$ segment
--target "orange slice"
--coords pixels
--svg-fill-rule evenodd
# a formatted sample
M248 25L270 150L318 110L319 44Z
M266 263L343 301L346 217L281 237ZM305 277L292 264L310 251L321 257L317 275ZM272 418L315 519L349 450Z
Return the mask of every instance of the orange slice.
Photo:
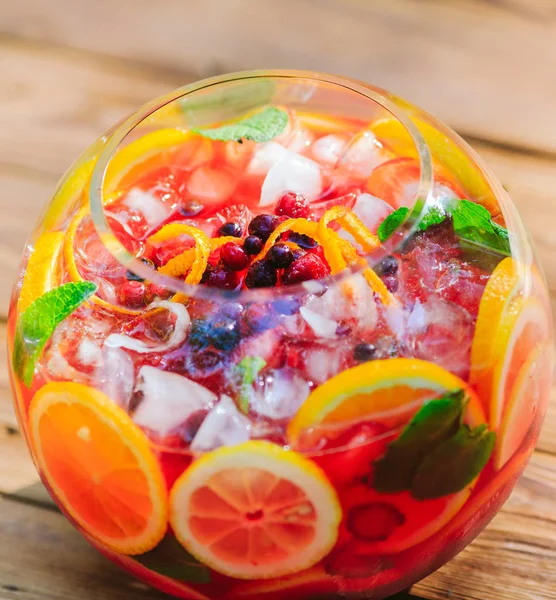
M488 182L470 156L452 139L447 134L421 119L413 117L413 121L419 130L429 147L432 155L433 161L437 162L450 172L471 196L479 203L486 207L493 216L500 215L500 208L497 200ZM377 138L400 156L418 158L415 146L409 133L398 120L391 118L383 118L371 123L370 128Z
M233 447L225 447L206 454L190 466L176 482L170 495L170 521L180 543L200 561L222 574L241 579L260 579L278 577L306 569L316 564L330 551L336 542L341 512L336 494L322 471L311 461L294 452L265 441L250 441Z
M32 446L41 471L60 504L79 526L111 550L128 555L141 554L155 547L165 534L167 527L166 487L159 465L150 447L148 439L123 410L118 407L103 393L83 384L70 382L51 382L40 389L32 400L29 417Z
M497 357L496 352L496 345L497 333L504 315L507 311L512 300L520 289L520 283L523 276L518 264L513 258L507 257L499 263L489 278L480 302L471 352L471 373L470 377L471 383L476 382L484 371L492 367Z
M368 362L344 371L332 378L312 392L288 426L287 433L290 443L295 447L302 434L312 428L334 424L344 423L348 425L365 420L380 420L389 419L399 413L408 420L424 401L434 398L449 391L465 389L468 395L475 396L465 382L436 364L417 359L407 358L395 358ZM473 403L474 410L479 410L478 404Z
M523 363L518 372L505 409L498 433L494 456L494 464L496 469L501 469L521 446L537 414L543 411L543 405L548 401L552 376L553 352L551 344L543 344L534 348L527 360Z
M517 297L512 303L504 315L498 328L493 334L495 335L494 354L497 358L496 363L475 382L475 387L483 402L488 407L489 423L492 429L497 430L501 423L506 405L513 392L517 377L521 369L537 346L546 342L550 330L549 319L545 309L537 299Z
M18 309L21 313L34 301L48 291L60 284L60 259L64 234L60 232L45 232L38 239L34 246L28 261L18 301Z

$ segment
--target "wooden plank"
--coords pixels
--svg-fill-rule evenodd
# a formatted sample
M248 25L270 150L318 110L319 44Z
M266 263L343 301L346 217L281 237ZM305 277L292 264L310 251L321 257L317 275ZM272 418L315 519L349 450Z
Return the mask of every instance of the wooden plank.
M467 134L540 150L556 152L556 122L552 117L556 83L554 75L556 25L554 3L549 0L519 0L488 2L477 0L455 0L451 2L408 0L336 0L230 1L162 0L156 4L146 0L105 0L92 3L87 0L58 0L56 12L41 0L20 0L3 6L0 31L149 64L165 74L186 73L200 77L249 68L297 68L342 74L365 80L408 98ZM99 89L101 95L109 88Z
M118 569L89 545L59 513L42 509L5 498L0 498L0 529L2 536L0 547L0 600L73 600L78 596L93 600L109 598L113 600L164 600L168 597L149 588Z
M27 237L33 228L42 206L48 202L54 188L55 181L53 177L44 176L36 172L0 164L0 209L2 216L0 223L0 316L4 318L7 314L12 287L17 276L22 251ZM3 380L0 374L0 394Z
M58 179L84 149L106 130L148 100L177 86L177 81L161 81L145 70L113 61L107 62L61 49L45 49L14 41L0 40L0 78L3 83L0 93L0 164L23 166L51 176L49 181Z

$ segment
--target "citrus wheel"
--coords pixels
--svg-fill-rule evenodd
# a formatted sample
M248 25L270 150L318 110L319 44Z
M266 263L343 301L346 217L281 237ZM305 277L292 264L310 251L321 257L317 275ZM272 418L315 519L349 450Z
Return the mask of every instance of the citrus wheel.
M294 452L265 441L250 441L233 447L225 447L208 453L193 463L175 483L170 495L170 521L178 540L196 558L219 573L241 579L257 579L278 577L304 570L318 563L332 548L336 542L341 513L336 493L321 470L311 461Z
M508 401L512 396L515 384L522 367L528 360L539 344L543 345L550 329L549 318L544 306L534 297L526 298L518 296L510 304L508 308L504 313L498 327L490 333L494 336L493 354L496 358L496 362L475 381L474 385L484 405L488 407L488 420L492 429L498 430L502 420L504 411Z
M501 469L521 446L532 425L537 414L544 411L544 405L549 398L552 375L553 352L551 344L542 344L533 349L527 360L523 363L517 374L507 402L499 428L497 442L494 453L494 465L496 469Z
M439 161L442 166L450 172L465 189L477 202L485 206L494 217L500 214L500 209L497 201L487 181L479 169L461 148L447 135L432 125L418 118L412 119L430 148L433 158ZM409 133L398 120L391 118L383 118L371 123L370 128L380 141L384 143L398 155L414 158L418 157L415 146Z
M288 426L287 433L291 446L296 447L305 431L323 426L337 425L343 423L347 425L362 421L380 421L401 418L403 425L421 405L425 401L439 396L449 391L465 389L468 395L474 395L465 382L436 364L419 359L407 358L394 358L368 362L344 371L332 378L312 392ZM480 411L480 407L473 404L473 409Z
M174 128L164 128L144 135L123 148L111 159L104 182L105 199L109 202L114 198L114 192L127 189L131 186L147 172L177 162L187 162L189 169L203 161L209 159L213 152L211 141L186 129Z
M29 419L32 448L43 476L61 505L80 527L109 549L127 555L141 554L155 547L164 536L167 528L167 509L166 488L160 468L146 437L123 410L115 405L105 394L86 385L72 382L50 382L40 389L31 402Z
M492 273L486 285L480 302L471 351L471 366L470 379L471 383L475 383L485 371L491 368L496 360L496 348L497 332L504 315L508 310L511 302L516 296L519 290L522 277L518 264L513 258L507 257L500 262Z
M64 236L63 232L45 232L37 240L29 257L18 301L18 311L22 312L41 295L59 285L60 279L60 272L59 264Z

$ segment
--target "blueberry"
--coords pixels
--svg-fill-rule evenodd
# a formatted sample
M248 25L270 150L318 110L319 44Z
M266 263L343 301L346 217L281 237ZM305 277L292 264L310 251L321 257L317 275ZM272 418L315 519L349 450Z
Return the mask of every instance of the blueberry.
M220 227L218 231L219 235L223 236L242 237L242 227L238 223L232 222L226 222Z
M395 275L398 270L398 263L396 259L392 256L388 256L382 260L377 266L377 270L380 274L385 275Z
M237 346L240 340L240 331L239 324L235 320L223 317L216 320L208 319L200 319L192 321L188 341L191 346L200 349L204 349L210 346L223 351L230 351Z
M126 279L129 281L137 281L142 282L146 279L131 271L129 269L126 273ZM141 257L140 260L146 265L153 269L156 269L155 265L153 261L145 257Z
M278 268L286 268L290 266L294 259L294 256L291 250L287 245L283 244L276 244L270 248L267 254L267 259L273 267Z
M256 255L262 250L263 244L262 240L258 237L254 235L251 235L245 238L243 247L245 251L249 255Z
M278 224L279 220L276 216L269 214L261 214L253 218L248 227L249 234L256 236L263 241L267 240Z
M277 283L277 275L275 269L266 261L257 261L250 266L245 279L245 285L249 288L274 287Z
M278 313L284 315L289 316L294 314L298 312L301 304L299 300L293 297L281 297L273 302L274 308Z
M317 246L317 242L310 237L304 234L302 234L295 232L289 234L288 240L296 244L300 247L306 249L312 249Z
M376 357L377 353L377 349L375 345L370 343L361 343L355 347L353 352L353 356L356 361L361 363L366 362L372 360Z
M199 214L203 210L204 206L203 204L196 200L189 200L182 205L179 209L180 214L185 217L193 217Z

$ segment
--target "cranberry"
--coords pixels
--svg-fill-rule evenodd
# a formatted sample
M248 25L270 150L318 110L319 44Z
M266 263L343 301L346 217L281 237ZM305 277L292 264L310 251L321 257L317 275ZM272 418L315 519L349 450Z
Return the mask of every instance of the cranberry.
M205 206L200 202L196 200L189 200L182 205L179 209L179 213L184 217L188 218L196 216L201 213Z
M160 299L165 299L169 298L172 294L172 292L166 289L164 286L150 282L146 286L146 300L149 304L155 300Z
M203 275L201 282L208 286L226 290L235 290L238 284L237 275L232 271L222 267L209 265Z
M394 505L383 502L374 502L353 507L347 515L347 528L356 538L367 541L383 541L388 539L396 529L405 523L405 516Z
M393 293L397 291L399 286L399 282L396 276L394 275L389 275L383 278L383 282L388 290L389 292Z
M144 278L128 269L126 273L126 279L129 281L140 281L140 282L144 281ZM155 265L153 261L146 257L141 257L140 260L146 265L155 270Z
M256 255L262 250L263 244L262 240L258 237L254 235L251 235L245 238L243 247L245 251L249 255Z
M249 269L245 281L245 285L250 288L274 287L277 283L277 274L273 267L266 261L256 261Z
M266 241L277 226L281 220L276 216L268 214L261 214L253 218L248 227L249 234L256 236L263 241Z
M242 227L238 223L232 222L226 222L219 228L218 232L220 236L227 236L238 237L238 238L242 236Z
M309 207L309 202L303 195L292 192L286 192L280 199L276 208L276 215L285 216L292 218L304 218L308 219L313 216Z
M326 276L329 272L328 266L316 254L304 254L295 260L284 272L282 277L282 281L285 285L289 285L313 279L318 279Z
M125 281L119 288L117 294L118 301L122 304L130 308L139 308L145 304L145 286L143 282L139 281L132 281Z
M249 263L249 257L242 247L232 242L228 242L221 247L220 257L224 266L233 271L240 271L246 268Z
M224 355L223 353L213 349L206 349L193 353L191 357L192 365L195 370L204 371L210 371L218 366L224 359Z
M293 254L291 250L287 245L283 244L276 244L270 248L267 255L267 259L273 267L278 268L286 268L290 266L294 259Z

